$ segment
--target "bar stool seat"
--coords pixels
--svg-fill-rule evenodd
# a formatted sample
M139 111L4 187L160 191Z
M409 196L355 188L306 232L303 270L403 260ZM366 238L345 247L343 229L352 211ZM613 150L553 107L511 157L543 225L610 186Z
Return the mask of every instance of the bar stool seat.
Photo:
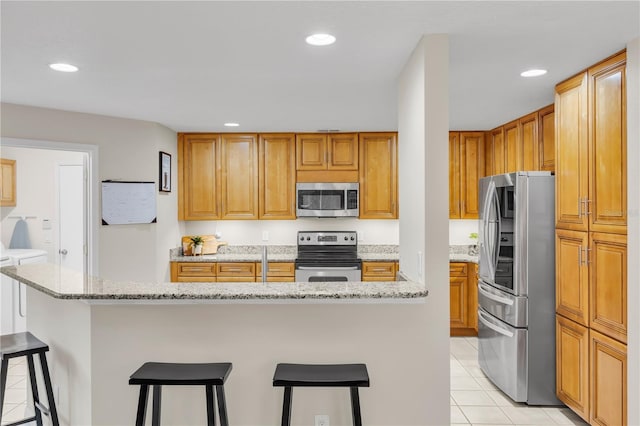
M365 364L332 364L328 365L314 364L295 364L279 363L276 368L273 379L273 387L285 387L281 426L290 426L291 416L292 387L349 387L351 395L353 424L357 426L362 426L358 387L370 387L368 372Z
M0 422L2 419L9 359L26 356L28 367L30 384L33 396L34 410L34 416L5 425L5 426L16 425L35 421L38 426L42 426L42 415L49 416L53 425L58 426L59 422L53 394L52 386L46 358L46 353L49 349L48 345L38 339L29 332L18 333L0 336ZM36 353L39 356L46 392L48 407L42 404L39 398L33 357Z
M148 386L153 386L153 403L152 424L155 426L160 424L161 405L161 387L177 385L204 385L206 390L207 410L207 425L215 426L214 399L213 401L214 387L217 398L219 419L222 426L228 426L228 420L223 386L232 369L232 363L170 363L148 362L143 365L130 376L129 385L141 385L139 397L136 425L144 425L148 395Z

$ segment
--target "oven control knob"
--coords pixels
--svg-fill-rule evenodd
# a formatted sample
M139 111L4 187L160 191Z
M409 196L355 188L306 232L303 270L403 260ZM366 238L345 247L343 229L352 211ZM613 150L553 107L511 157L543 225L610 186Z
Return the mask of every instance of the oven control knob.
M352 241L354 241L355 239L352 235L350 239Z
M311 238L309 236L305 239L308 241L310 241Z
M348 239L347 235L346 237L345 235L344 240L347 241Z
M302 235L300 238L301 241L304 241L304 237Z

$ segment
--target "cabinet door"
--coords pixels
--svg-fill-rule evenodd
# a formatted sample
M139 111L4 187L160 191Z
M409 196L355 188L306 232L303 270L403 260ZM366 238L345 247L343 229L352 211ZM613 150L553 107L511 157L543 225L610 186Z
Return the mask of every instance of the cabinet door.
M460 132L460 218L465 219L478 219L478 192L479 179L484 176L484 168L485 164L484 155L484 132Z
M327 135L321 134L296 134L296 156L297 160L296 165L297 170L327 170Z
M584 232L556 229L556 312L585 326L589 325L589 281L587 261L588 233Z
M208 262L171 262L171 282L216 282L216 264Z
M590 271L590 319L589 324L591 328L625 343L627 338L627 235L598 233L590 233L589 267Z
M259 219L295 219L295 134L264 134L259 136Z
M461 172L460 161L460 136L459 132L449 132L449 215L450 219L460 219L460 176Z
M627 347L623 344L592 330L591 335L591 364L590 369L591 377L590 424L595 425L627 425Z
M223 134L221 138L220 160L221 168L221 219L258 219L258 151L257 134Z
M491 176L495 174L494 167L494 150L492 132L485 132L485 176Z
M563 317L556 314L556 391L558 398L568 406L581 417L587 421L589 420L589 329Z
M474 329L477 334L478 328L478 317L477 313L478 307L478 263L469 263L468 290L469 288L468 313L468 326Z
M468 284L467 276L463 277L450 276L450 328L467 328L468 326L467 300L468 296L467 292Z
M583 73L557 85L555 98L556 128L556 228L588 231L588 220L584 209L588 194L588 173L587 108L587 74Z
M394 219L398 217L397 204L397 133L360 133L359 138L359 150L360 204L360 219Z
M362 262L362 275L363 281L395 281L396 269L396 262L382 262L373 261L369 262Z
M538 122L539 128L538 132L539 142L539 160L540 170L555 172L555 111L553 104L538 111Z
M538 113L534 112L520 118L518 123L520 130L518 146L519 150L517 166L517 171L534 171L539 170L539 153L538 122Z
M344 134L329 134L327 141L328 157L327 168L330 170L358 170L358 135L355 133L346 133Z
M590 231L626 233L627 218L626 119L626 86L625 66L626 54L622 53L589 69L589 138L590 164L589 185L590 191L589 220Z
M215 220L220 218L219 195L219 173L217 165L219 153L219 135L213 134L179 134L179 177L178 181L179 187L179 220Z
M506 173L505 156L504 133L503 127L500 127L491 131L491 135L493 150L493 174L501 174Z
M16 206L17 197L16 196L16 161L9 159L0 159L0 207Z
M504 139L505 161L505 173L509 173L518 171L519 143L519 134L518 121L516 120L504 125Z

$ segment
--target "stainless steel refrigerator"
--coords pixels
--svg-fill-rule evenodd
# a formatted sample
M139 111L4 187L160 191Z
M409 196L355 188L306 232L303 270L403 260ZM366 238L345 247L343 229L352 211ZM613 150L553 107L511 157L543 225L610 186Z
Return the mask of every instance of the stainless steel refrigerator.
M479 271L478 294L478 354L480 367L492 382L515 401L536 405L560 405L555 392L556 375L555 362L555 216L554 177L548 172L519 172L481 178L479 185Z

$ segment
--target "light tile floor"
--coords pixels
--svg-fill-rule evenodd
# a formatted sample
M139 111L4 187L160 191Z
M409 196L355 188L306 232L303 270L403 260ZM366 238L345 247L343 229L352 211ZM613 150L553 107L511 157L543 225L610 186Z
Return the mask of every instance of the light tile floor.
M567 407L530 407L524 404L514 402L494 386L481 371L477 361L477 337L452 337L450 341L450 366L451 382L450 399L451 421L452 425L560 425L588 425ZM32 415L32 409L26 406L27 372L25 357L10 360L2 424L13 422Z
M477 361L477 337L451 337L450 342L451 389L450 394L451 424L456 425L562 425L588 425L567 407L530 407L525 404L514 402L494 386L490 380L482 373Z

